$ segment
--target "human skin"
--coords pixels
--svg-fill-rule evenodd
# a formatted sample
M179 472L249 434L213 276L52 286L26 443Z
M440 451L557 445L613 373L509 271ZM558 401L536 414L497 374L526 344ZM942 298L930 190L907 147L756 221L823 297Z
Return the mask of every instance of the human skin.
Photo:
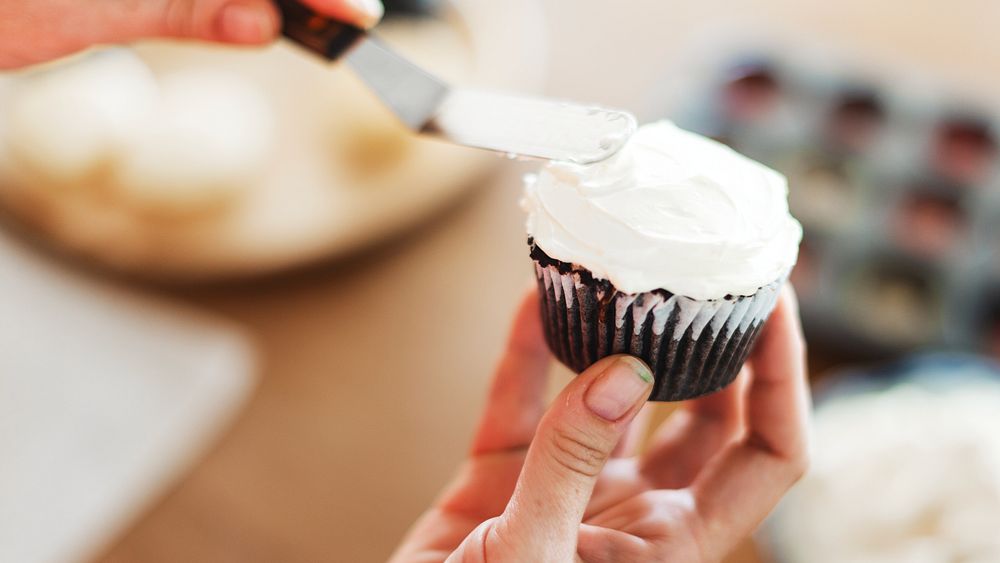
M757 347L735 382L721 392L684 403L657 431L645 451L637 454L648 410L642 408L650 388L647 369L638 359L622 356L603 359L573 380L546 410L543 397L550 358L544 342L535 293L526 297L517 314L505 355L501 358L469 456L445 492L412 528L392 558L393 563L545 561L617 562L622 561L719 561L754 530L803 472L807 464L807 423L810 406L805 367L805 353L794 294L786 288L761 335Z
M544 343L535 293L526 298L517 316L506 353L500 363L470 454L455 480L412 529L392 559L397 562L464 561L718 561L755 528L806 468L809 399L805 375L804 349L794 296L786 290L761 336L755 352L735 382L722 392L686 403L658 431L647 449L637 456L638 439L645 430L645 400L651 386L649 370L636 358L617 356L600 361L573 380L547 410L543 400L550 357ZM280 19L269 0L0 0L0 69L17 68L57 58L97 44L124 43L147 37L169 37L248 45L266 44L276 38ZM302 0L321 13L366 27L374 24L381 15L381 5L370 0Z
M280 16L270 0L0 0L0 70L17 68L43 62L82 50L93 45L126 43L140 39L156 37L189 39L243 45L264 45L274 40L280 28ZM370 28L381 18L383 10L379 0L301 0L318 12L337 19Z

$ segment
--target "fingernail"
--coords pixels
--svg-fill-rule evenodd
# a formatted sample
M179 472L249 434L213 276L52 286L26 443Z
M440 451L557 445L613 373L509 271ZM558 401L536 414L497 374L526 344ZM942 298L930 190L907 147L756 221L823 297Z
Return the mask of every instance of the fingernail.
M358 22L362 27L369 28L374 26L380 21L384 14L384 8L380 0L349 0L349 3L357 15L359 20Z
M260 43L273 38L277 31L277 21L273 13L263 6L251 5L239 3L232 3L223 7L217 18L217 28L219 33L224 40L237 43Z
M609 421L617 420L623 416L640 401L647 398L653 383L653 378L649 369L642 361L630 356L623 356L616 359L591 385L584 399L585 404L592 412Z

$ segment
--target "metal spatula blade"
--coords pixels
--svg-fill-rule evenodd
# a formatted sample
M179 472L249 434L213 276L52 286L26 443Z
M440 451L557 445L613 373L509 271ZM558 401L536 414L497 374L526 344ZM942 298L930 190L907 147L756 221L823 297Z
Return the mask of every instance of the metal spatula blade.
M453 143L496 151L512 155L567 161L585 164L601 161L613 155L624 145L636 128L635 118L627 112L538 98L531 98L452 87L406 59L360 29L319 16L295 0L278 0L284 19L283 34L305 47L331 60L344 56L350 65L385 104L412 130L437 136Z

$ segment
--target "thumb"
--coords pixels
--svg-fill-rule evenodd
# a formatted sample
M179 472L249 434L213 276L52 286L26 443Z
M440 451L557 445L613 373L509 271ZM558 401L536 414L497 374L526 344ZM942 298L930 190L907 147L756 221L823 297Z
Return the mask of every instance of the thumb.
M653 382L650 370L642 361L630 356L614 356L600 361L580 375L566 387L543 418L532 442L510 503L497 524L495 532L506 548L514 549L512 560L572 561L576 552L577 532L598 477L613 450L650 394Z

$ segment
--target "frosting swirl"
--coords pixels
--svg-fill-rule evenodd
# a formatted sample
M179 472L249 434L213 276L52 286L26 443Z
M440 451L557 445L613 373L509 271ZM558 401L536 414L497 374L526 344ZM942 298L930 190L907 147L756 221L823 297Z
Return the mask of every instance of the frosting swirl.
M579 265L624 292L637 293L661 288L676 294L703 300L750 294L787 274L796 260L802 229L788 211L786 179L779 173L705 137L681 129L666 120L642 126L620 152L608 160L591 165L551 162L536 175L527 176L523 205L528 213L527 231L542 250L555 259Z

